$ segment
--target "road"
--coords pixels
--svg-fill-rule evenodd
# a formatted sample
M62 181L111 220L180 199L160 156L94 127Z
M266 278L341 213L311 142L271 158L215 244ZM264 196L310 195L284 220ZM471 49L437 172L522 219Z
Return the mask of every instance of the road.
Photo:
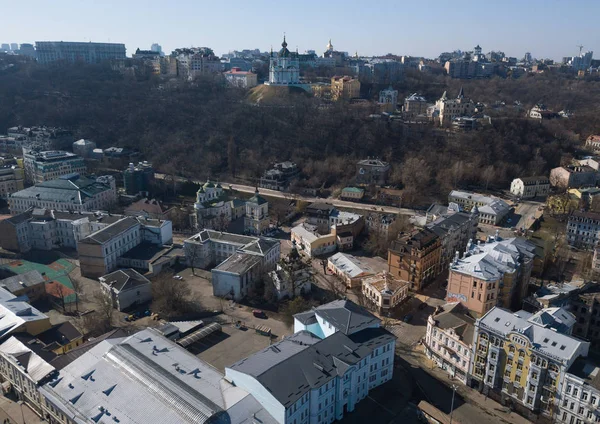
M260 193L265 196L286 199L302 200L310 203L317 202L323 202L338 207L348 208L375 212L381 212L406 215L411 216L415 214L414 209L401 208L353 202L330 198L326 199L319 198L287 193L279 191L261 188ZM224 187L230 187L234 190L247 193L254 193L257 187L245 185L225 182L219 182ZM156 178L161 179L165 179L165 174L155 173ZM197 184L203 184L203 181L195 180L191 181ZM177 177L181 181L187 181L189 179Z

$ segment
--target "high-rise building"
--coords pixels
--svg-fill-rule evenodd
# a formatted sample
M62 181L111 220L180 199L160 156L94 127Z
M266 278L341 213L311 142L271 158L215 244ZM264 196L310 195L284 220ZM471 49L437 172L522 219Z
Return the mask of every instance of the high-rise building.
M140 162L136 165L130 163L127 169L123 173L124 184L126 193L130 195L135 195L141 192L148 192L151 190L151 186L154 180L154 170L149 162L143 161L145 162Z
M20 47L19 54L27 56L34 58L36 57L36 53L35 49L33 45L28 43L22 43Z
M157 43L153 43L150 50L154 52L158 52L160 56L164 56L164 54L162 50L162 46Z
M2 43L0 46L0 51L9 51L10 49L10 45L7 43Z
M115 59L126 59L126 49L124 44L116 43L69 42L59 41L36 41L37 58L39 63L44 64L62 61L72 63L80 61L90 64L99 63L106 60Z
M18 43L11 43L10 46L11 51L16 52L18 49L19 51L19 47Z
M23 149L25 175L26 181L34 184L55 179L62 176L76 173L85 174L87 170L84 159L72 153L64 151L47 151L29 150Z

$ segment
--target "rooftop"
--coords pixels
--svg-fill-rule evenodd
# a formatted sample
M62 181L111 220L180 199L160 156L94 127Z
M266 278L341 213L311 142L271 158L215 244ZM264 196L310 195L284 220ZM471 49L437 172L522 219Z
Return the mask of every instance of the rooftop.
M578 358L569 369L567 372L578 377L584 380L588 384L593 387L597 390L600 390L600 365L594 362L589 358Z
M35 286L39 284L44 284L45 280L38 270L32 270L21 274L16 275L0 280L0 287L5 289L12 293L19 291L25 288Z
M26 374L37 383L39 383L54 372L55 368L26 345L18 339L13 336L0 345L0 352L1 352L13 358L15 362L17 362L22 370Z
M105 227L91 234L87 237L79 241L79 243L92 244L103 244L112 239L116 236L130 229L140 225L140 224L136 219L129 217L124 217L116 222Z
M472 344L473 340L475 319L472 318L468 313L468 309L459 303L450 303L443 306L439 312L434 313L433 318L435 321L437 327L445 330L452 329L457 335L461 337L461 341L467 344Z
M399 291L409 287L410 283L406 281L400 280L393 278L388 272L385 272L363 279L363 286L369 286L379 293L385 294L392 295Z
M133 269L120 269L118 270L103 276L99 279L101 283L103 283L107 285L118 292L135 289L137 287L151 284L149 280Z
M19 329L20 326L27 322L42 320L48 320L47 316L29 304L19 299L5 289L0 289L0 338L14 331Z
M333 325L339 331L345 334L351 334L372 326L380 324L381 320L369 312L364 308L359 306L353 302L348 300L336 300L317 307L312 310L303 313L297 314L294 317L303 323L312 321L311 314L317 315Z
M75 174L65 178L60 178L48 181L45 181L11 194L10 197L24 199L30 199L34 198L41 201L60 202L82 204L88 199L100 193L111 189L109 185L101 183L95 180Z
M213 268L213 271L225 272L229 273L238 274L245 274L249 270L254 267L260 265L262 259L261 256L254 255L238 252L236 252L224 261L220 263L217 267Z
M218 371L163 336L155 329L146 329L126 338L103 340L60 371L58 377L41 388L41 392L57 405L64 405L61 409L70 411L74 422L118 422L122 424L137 424L154 422L163 424L198 423L238 423L251 422L253 416L265 423L272 424L274 419L248 393L228 383Z
M362 166L381 167L389 167L389 163L376 158L372 159L367 159L358 161L358 165Z
M329 258L328 261L332 263L337 269L342 271L351 278L375 274L375 271L367 264L363 262L355 256L339 252Z
M223 243L235 244L241 247L242 246L252 242L257 239L254 237L246 236L230 233L222 232L206 229L204 229L197 234L189 238L187 241L206 242L204 241L212 240Z
M560 333L551 322L543 324L532 318L531 314L521 311L514 313L498 307L494 307L476 322L486 328L490 328L506 337L510 333L516 333L526 337L532 343L534 350L558 359L567 361L573 360L580 355L586 355L589 347L589 342L585 342L568 335ZM559 323L559 329L563 327Z

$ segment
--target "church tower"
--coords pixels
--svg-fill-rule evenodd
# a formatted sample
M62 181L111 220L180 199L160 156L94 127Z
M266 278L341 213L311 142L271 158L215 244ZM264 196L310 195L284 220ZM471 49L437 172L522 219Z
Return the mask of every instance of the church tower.
M287 47L288 45L284 36L281 49L276 56L271 51L269 75L269 80L268 85L298 85L300 82L300 69L298 56L291 53Z

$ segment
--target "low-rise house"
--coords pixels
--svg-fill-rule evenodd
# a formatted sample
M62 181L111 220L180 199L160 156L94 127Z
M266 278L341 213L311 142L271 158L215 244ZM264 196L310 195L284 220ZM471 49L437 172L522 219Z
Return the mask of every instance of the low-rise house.
M408 281L411 285L411 290L418 291L433 280L440 273L440 264L442 247L440 239L435 232L427 228L419 230L415 230L409 233L400 233L397 240L392 242L388 251L388 261L389 271L392 276L401 280Z
M409 116L412 117L419 115L423 115L427 113L427 102L425 98L417 93L414 93L404 99L403 112Z
M376 233L380 236L386 239L389 237L390 229L396 220L396 216L392 214L386 214L370 213L365 220L366 228L368 233Z
M233 87L248 89L257 86L257 74L249 71L243 71L238 67L232 67L230 71L224 73L225 78L229 85Z
M568 244L574 247L591 250L598 246L598 243L600 239L600 213L589 211L575 211L568 217L566 236Z
M450 266L446 298L447 302L460 302L470 310L473 316L480 317L497 305L507 308L519 309L526 296L535 255L535 245L525 239L513 238L504 240L497 236L483 243L477 243L469 242L462 258L456 253L454 260Z
M204 230L184 241L184 253L189 266L201 268L218 265L212 269L213 295L239 300L255 291L255 284L271 271L275 269L280 257L280 244L278 240L261 237L246 236L210 230Z
M113 307L120 311L149 302L152 298L152 286L150 281L133 269L120 269L99 278L100 285L104 293L112 298Z
M95 179L80 176L76 174L62 175L56 179L42 182L9 195L8 201L11 214L15 215L26 211L30 208L42 208L77 212L101 210L108 210L117 202L116 183L113 176L102 176Z
M43 345L44 350L53 352L58 355L67 353L84 343L84 336L71 322L67 321L62 323L54 325L49 329L37 335L36 340Z
M372 184L377 185L385 185L389 176L391 167L389 163L376 158L369 158L367 159L358 161L356 167L356 183L361 184L368 185Z
M15 296L19 297L26 296L30 302L35 302L43 298L46 294L44 277L36 269L25 273L16 275L0 280L0 287L6 290Z
M405 300L408 296L410 284L408 282L395 279L386 271L381 273L367 277L362 280L362 293L366 299L377 309L379 313L386 313L390 311Z
M9 382L10 388L16 395L19 400L23 402L39 415L42 415L41 399L38 391L39 387L51 379L54 376L56 369L48 363L56 356L50 352L47 352L42 349L37 349L37 346L20 340L18 337L12 336L0 345L0 376L4 385Z
M328 259L327 269L333 274L339 276L348 288L360 287L364 278L373 275L377 272L372 269L369 265L353 255L342 253L337 253Z
M267 189L282 191L286 190L288 188L291 181L298 177L300 171L295 162L285 161L286 162L275 163L271 169L267 170L259 180L259 187Z
M253 420L266 424L273 424L277 422L249 393L225 380L223 375L211 366L160 334L158 330L147 328L128 337L104 338L59 371L52 380L43 385L39 390L43 415L50 422L59 424L78 423L172 423L225 422L233 424L249 423Z
M124 214L130 216L138 216L148 218L164 220L169 219L169 212L173 209L165 206L161 201L154 199L143 198L128 206L124 211Z
M595 186L598 179L598 172L590 166L584 165L570 165L566 166L563 166L552 169L550 175L550 183L553 187L557 187L563 189L584 187Z
M291 229L291 238L292 242L295 242L299 249L304 252L310 257L313 257L323 255L334 252L337 248L337 234L334 227L331 233L323 235L319 234L316 227L309 224L300 224Z
M459 303L449 303L436 309L434 313L428 317L425 341L425 352L428 358L434 361L438 367L448 372L451 377L460 380L464 385L469 385L470 380L469 376L472 364L472 355L474 327L475 321L469 314L467 309Z
M466 211L471 211L473 207L477 206L479 215L479 222L484 224L493 225L498 225L510 211L510 206L503 200L495 197L482 195L477 193L454 190L449 194L448 201L450 203L455 203L461 207Z
M600 135L591 135L586 139L585 146L588 148L596 152L600 152Z
M512 194L521 198L531 198L547 196L550 190L550 181L548 177L542 176L535 176L533 177L524 177L516 178L512 181L510 190Z
M3 330L0 336L0 341L6 339L11 335L17 333L26 333L35 336L51 328L49 317L28 303L17 297L6 290L0 288L0 327Z
M340 197L343 200L347 200L356 201L361 200L364 196L364 189L355 187L346 187L342 189Z
M389 188L377 188L377 203L386 205L391 206L400 207L402 203L402 190L395 189Z

